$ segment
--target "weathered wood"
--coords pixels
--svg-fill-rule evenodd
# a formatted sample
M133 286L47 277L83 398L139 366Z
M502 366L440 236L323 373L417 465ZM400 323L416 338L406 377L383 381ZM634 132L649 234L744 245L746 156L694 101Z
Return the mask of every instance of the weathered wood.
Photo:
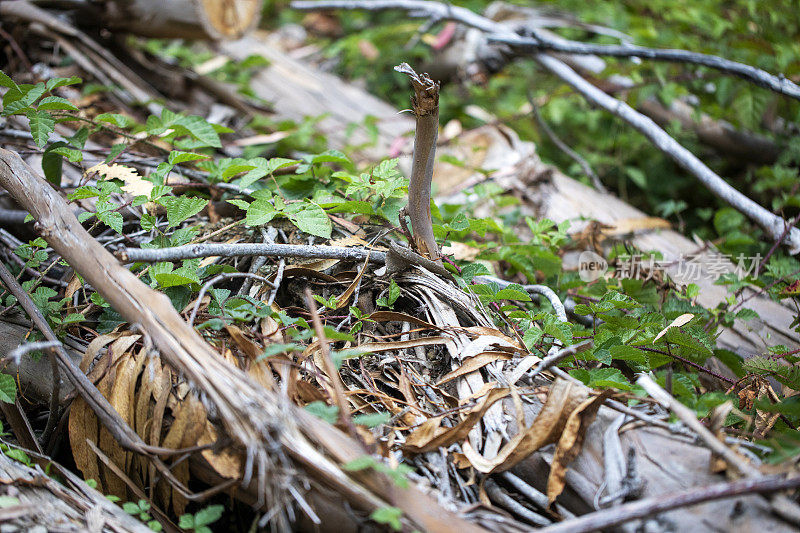
M159 0L108 0L102 4L103 12L100 21L107 29L126 32L144 36L162 38L181 38L218 40L239 38L254 28L260 19L262 0L171 0L167 2Z
M151 531L147 526L121 509L66 469L57 468L64 481L60 483L50 478L38 467L29 467L13 460L4 454L0 454L0 476L6 494L19 499L19 505L7 506L0 510L0 517L4 532L47 531L79 532L92 531L114 533L130 532L146 533Z

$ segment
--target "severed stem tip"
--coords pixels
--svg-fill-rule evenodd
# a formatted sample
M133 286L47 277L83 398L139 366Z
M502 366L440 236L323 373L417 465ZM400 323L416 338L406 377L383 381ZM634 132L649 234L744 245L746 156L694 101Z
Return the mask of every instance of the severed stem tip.
M438 113L439 83L432 80L427 73L418 73L408 64L404 62L399 65L394 67L395 71L408 75L412 84L415 94L412 100L415 114L419 116Z

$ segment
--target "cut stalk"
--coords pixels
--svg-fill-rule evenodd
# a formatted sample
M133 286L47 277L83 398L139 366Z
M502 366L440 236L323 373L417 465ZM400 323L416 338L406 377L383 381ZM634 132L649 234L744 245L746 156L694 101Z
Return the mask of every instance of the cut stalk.
M435 261L441 261L439 250L433 232L430 207L432 178L438 132L439 94L439 84L435 82L426 74L418 74L405 62L395 68L395 70L408 75L415 93L412 99L412 105L416 120L416 126L411 174L409 188L408 214L410 219L414 242L419 253Z

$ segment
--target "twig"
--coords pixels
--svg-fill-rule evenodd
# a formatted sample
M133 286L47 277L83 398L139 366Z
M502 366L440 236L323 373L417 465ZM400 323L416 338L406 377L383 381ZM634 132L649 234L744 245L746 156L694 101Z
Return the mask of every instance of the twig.
M662 129L652 120L636 111L626 103L608 95L587 81L567 65L554 57L544 54L535 55L536 61L568 84L590 102L621 118L650 140L657 148L674 160L677 164L696 177L713 194L747 216L766 231L771 238L787 245L792 254L800 253L800 229L794 227L785 233L788 222L782 218L775 215L734 188Z
M233 273L226 273L220 274L211 279L204 284L198 294L189 321L189 325L193 327L201 301L210 287L222 280L234 278L242 278L255 279L263 282L274 288L274 284L264 277L256 274L250 273L235 272Z
M587 81L563 62L545 53L535 51L531 57L545 68L568 84L590 102L623 119L644 135L660 150L669 156L680 166L693 175L715 195L751 219L764 229L770 237L786 244L792 254L800 253L800 229L794 227L782 238L788 223L782 218L775 215L735 189L709 168L693 154L670 136L652 120L636 111L627 104L608 95ZM289 5L298 10L345 9L380 10L397 9L405 10L415 17L436 17L440 19L454 20L483 31L496 38L516 38L516 34L503 25L481 16L467 9L428 0L325 0L319 1L295 0Z
M426 74L418 74L405 62L394 69L409 76L415 93L412 101L416 122L411 174L408 191L408 211L417 251L430 259L441 261L439 249L433 233L430 206L431 185L435 160L436 142L438 137L439 95L439 84L435 82Z
M305 292L306 305L309 310L315 332L317 336L323 362L333 388L335 402L339 409L338 418L350 431L353 437L357 438L358 434L352 422L349 404L344 391L344 385L337 369L332 359L329 346L320 317L317 310L310 288L306 287Z
M551 304L559 321L564 322L568 321L565 307L556 293L550 288L544 285L534 284L520 286L527 292L544 296ZM484 284L494 283L503 288L510 286L511 282L492 276L480 275L474 277L473 280L479 283Z
M633 45L600 45L561 40L557 41L531 28L532 37L488 35L489 42L497 42L506 44L514 48L535 53L544 50L577 55L596 55L618 57L635 57L661 61L696 64L737 76L763 88L800 100L800 87L782 75L776 76L752 66L711 55L692 52L679 49L656 49Z
M213 256L233 257L254 256L291 257L321 259L335 259L355 261L365 261L368 256L371 263L384 264L386 255L384 252L373 251L362 247L344 247L313 245L302 245L251 243L219 244L194 244L174 247L153 249L123 248L116 250L115 255L123 262L153 262L172 261Z
M59 416L60 374L57 361L57 355L64 354L68 360L69 358L62 344L57 338L47 322L41 312L4 264L0 263L0 278L8 290L12 293L31 319L47 340L46 342L30 343L16 348L10 355L18 367L22 354L37 349L47 349L52 377L52 389L50 393L49 412L42 442L46 443L55 428ZM31 345L39 345L39 348L30 348Z
M633 520L652 516L670 510L710 501L756 493L771 493L800 487L800 477L784 478L777 476L751 478L688 489L669 495L660 495L584 515L577 518L537 530L537 533L584 533L609 528Z
M643 374L637 379L637 384L643 388L652 397L660 403L668 407L680 420L700 437L707 447L722 458L733 468L743 475L748 476L760 476L761 472L717 438L714 434L699 421L692 410L682 404L669 394L647 375Z
M504 491L491 478L486 480L485 485L486 490L490 498L500 505L506 508L513 513L533 524L539 526L546 526L552 523L552 521L536 513L525 507L514 499Z
M554 353L549 354L541 360L539 364L535 367L528 377L532 379L542 372L552 367L568 356L572 355L590 348L594 343L593 339L589 339L577 344L573 344Z
M586 176L590 178L591 182L598 191L606 194L607 192L599 177L594 171L588 161L561 140L543 118L529 90L528 95L528 100L532 108L532 113L536 122L542 130L556 147L577 163L581 168Z
M15 348L6 356L13 361L16 366L19 366L21 361L21 357L33 351L48 349L62 346L61 342L57 340L51 341L30 342L19 346Z

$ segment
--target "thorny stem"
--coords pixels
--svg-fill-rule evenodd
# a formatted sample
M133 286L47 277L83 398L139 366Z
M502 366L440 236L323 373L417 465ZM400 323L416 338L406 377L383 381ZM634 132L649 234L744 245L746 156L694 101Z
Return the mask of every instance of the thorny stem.
M412 99L412 105L416 120L416 126L411 174L409 188L408 214L410 218L414 241L417 250L420 254L441 263L441 256L433 232L430 207L431 189L436 143L438 137L439 85L426 74L418 74L405 62L395 68L395 70L408 75L415 93Z

